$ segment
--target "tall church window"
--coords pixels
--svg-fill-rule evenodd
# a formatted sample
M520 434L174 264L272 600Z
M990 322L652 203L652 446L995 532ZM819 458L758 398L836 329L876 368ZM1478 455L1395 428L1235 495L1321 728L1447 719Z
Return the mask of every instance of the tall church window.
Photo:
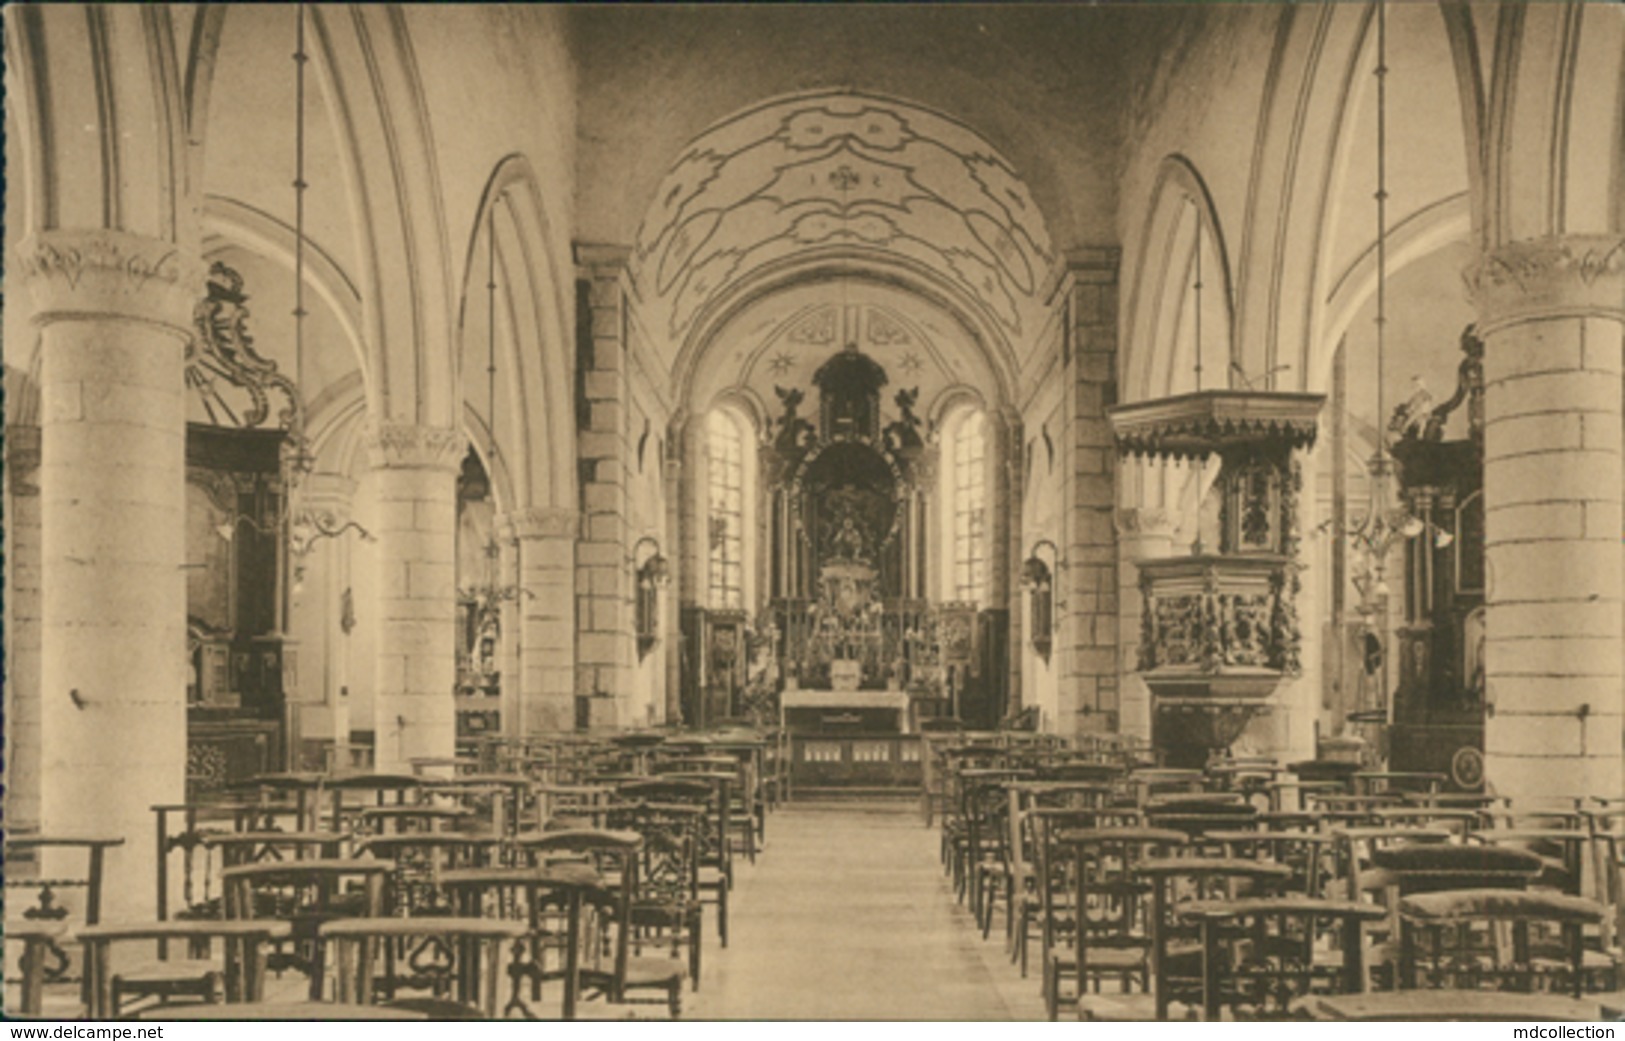
M952 562L952 590L954 599L979 603L984 600L987 587L987 459L985 415L978 409L963 414L951 428Z
M708 579L709 603L716 608L743 608L745 604L746 513L748 470L745 457L746 438L742 421L727 409L716 409L709 414L707 433L707 483Z

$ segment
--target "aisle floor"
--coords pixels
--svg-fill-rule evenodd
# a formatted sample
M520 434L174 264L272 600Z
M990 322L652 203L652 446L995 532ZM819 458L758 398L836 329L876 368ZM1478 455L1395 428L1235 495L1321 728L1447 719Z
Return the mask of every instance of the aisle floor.
M802 1020L1039 1020L1044 1016L1036 975L1023 980L1004 954L1001 919L989 939L983 941L970 913L955 901L951 884L939 867L937 830L925 826L912 802L793 803L768 817L767 847L754 866L741 862L732 897L730 946L726 951L708 943L700 990L684 995L684 1018Z

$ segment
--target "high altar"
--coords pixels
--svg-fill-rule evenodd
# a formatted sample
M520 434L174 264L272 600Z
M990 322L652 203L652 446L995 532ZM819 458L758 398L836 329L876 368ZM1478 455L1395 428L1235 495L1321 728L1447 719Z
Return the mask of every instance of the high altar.
M926 444L913 408L918 389L896 393L897 419L882 426L881 389L888 379L882 367L851 343L824 363L812 377L820 398L816 423L797 414L805 395L798 389L775 388L784 410L763 456L769 499L770 599L779 674L784 680L779 704L785 724L802 733L907 733L920 716L956 714L972 669L976 607L957 603L933 604L928 600L928 533L936 481L935 448Z

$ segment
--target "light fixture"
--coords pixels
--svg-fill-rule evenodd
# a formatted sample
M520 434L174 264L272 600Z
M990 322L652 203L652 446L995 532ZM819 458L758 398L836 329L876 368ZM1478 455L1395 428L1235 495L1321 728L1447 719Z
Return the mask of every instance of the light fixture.
M1375 453L1369 463L1370 495L1367 512L1345 535L1359 555L1353 581L1361 599L1357 608L1368 631L1377 629L1391 591L1386 579L1388 555L1398 542L1419 537L1427 531L1427 524L1408 510L1396 497L1394 460L1387 446L1388 426L1385 422L1387 202L1386 157L1386 4L1377 3L1377 60L1375 70L1377 98L1376 129L1377 188L1374 194L1377 218L1376 255L1376 399L1377 433ZM1450 534L1441 530L1435 533L1434 544L1442 549L1454 540Z
M1052 540L1042 539L1035 543L1031 552L1022 564L1020 581L1023 586L1030 587L1044 586L1052 582L1054 570L1059 567L1058 559L1058 549ZM1050 560L1046 560L1039 552L1043 547L1048 547Z
M669 583L669 563L666 557L661 553L658 540L647 535L640 538L634 545L631 558L636 574L640 581L646 580L663 587ZM646 547L650 550L649 555L639 560L641 552Z
M294 379L288 390L291 401L281 453L283 495L273 522L266 526L253 516L239 514L215 527L218 534L227 541L234 540L237 526L245 523L263 535L281 538L291 565L288 588L291 593L302 592L305 560L319 543L354 531L367 543L377 540L363 525L352 519L341 520L331 511L306 505L306 483L316 461L305 431L305 409L297 386L303 375L304 268L305 252L305 193L309 185L305 178L305 67L307 62L304 3L296 4L295 95L295 175L292 184L295 197L294 245ZM284 598L282 628L288 629L287 604Z
M487 406L488 444L486 456L489 474L494 474L497 456L497 431L495 341L496 293L495 211L498 203L506 201L506 193L501 193L491 200L487 215L488 227L487 330L488 334L486 371L488 399ZM500 582L498 571L501 552L493 524L485 543L486 572L484 582L458 591L459 599L473 602L482 625L488 620L494 622L496 612L501 604L521 597L534 598L534 593L516 584Z
M1030 640L1035 651L1045 663L1049 662L1053 645L1054 612L1055 608L1054 589L1054 571L1058 566L1058 549L1052 540L1043 539L1036 543L1021 567L1021 584L1029 590ZM1047 546L1050 560L1046 560L1039 552Z

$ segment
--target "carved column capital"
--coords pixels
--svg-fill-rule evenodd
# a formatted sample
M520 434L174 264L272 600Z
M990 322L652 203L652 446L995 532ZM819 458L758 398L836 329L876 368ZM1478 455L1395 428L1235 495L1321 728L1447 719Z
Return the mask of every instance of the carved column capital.
M41 457L41 434L38 426L7 425L4 432L4 453L6 477L11 494L18 496L36 496L40 493L37 480Z
M364 442L373 467L377 469L424 469L454 473L458 471L466 448L465 436L456 429L391 423L374 423L368 429Z
M1513 242L1490 251L1463 274L1482 316L1480 332L1490 332L1497 326L1550 317L1597 314L1625 317L1625 237L1614 235L1568 235Z
M202 260L171 242L109 229L87 230L50 230L33 235L18 246L18 266L36 304L34 321L41 325L71 319L121 318L160 324L190 336L194 310L205 291L206 267Z
M521 540L552 538L577 538L580 530L580 515L578 511L566 508L531 507L504 514L498 522L512 529L512 537Z

